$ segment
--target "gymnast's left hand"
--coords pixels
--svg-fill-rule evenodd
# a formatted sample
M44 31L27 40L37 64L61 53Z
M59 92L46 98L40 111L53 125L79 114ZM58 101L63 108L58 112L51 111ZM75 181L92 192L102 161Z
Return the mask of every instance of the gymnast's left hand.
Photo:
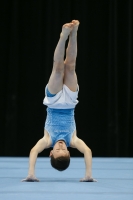
M92 178L93 177L85 177L81 179L80 178L80 182L97 182L97 180Z

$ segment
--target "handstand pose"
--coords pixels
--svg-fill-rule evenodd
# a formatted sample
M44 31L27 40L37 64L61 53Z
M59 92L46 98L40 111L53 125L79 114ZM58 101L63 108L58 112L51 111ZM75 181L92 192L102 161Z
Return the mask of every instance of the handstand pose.
M31 149L30 153L29 166L29 170L27 178L22 181L39 181L35 175L35 165L38 154L43 151L43 150L52 146L54 148L50 153L51 161L51 165L56 169L60 171L65 170L69 166L70 160L70 154L67 148L69 146L73 148L77 148L80 152L84 154L85 163L86 167L85 176L80 181L88 182L92 182L96 181L92 177L92 171L91 173L92 163L92 155L91 151L88 147L82 140L78 138L76 132L76 128L74 116L74 109L77 103L78 91L79 90L77 81L77 77L75 71L77 51L77 32L79 24L79 20L74 20L70 23L64 24L62 30L59 41L56 47L54 54L54 60L52 73L49 80L48 84L45 89L45 97L43 102L47 107L47 116L44 129L44 137L38 141L36 145ZM64 62L65 44L69 35L69 39L68 46L66 52L66 58Z

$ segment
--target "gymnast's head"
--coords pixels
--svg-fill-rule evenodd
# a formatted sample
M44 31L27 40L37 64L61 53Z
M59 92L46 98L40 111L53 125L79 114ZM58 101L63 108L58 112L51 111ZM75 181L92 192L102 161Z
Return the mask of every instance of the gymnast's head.
M70 163L70 154L64 141L60 140L58 141L57 141L53 148L54 149L50 152L51 162L52 167L60 171L62 171L68 168L68 167Z

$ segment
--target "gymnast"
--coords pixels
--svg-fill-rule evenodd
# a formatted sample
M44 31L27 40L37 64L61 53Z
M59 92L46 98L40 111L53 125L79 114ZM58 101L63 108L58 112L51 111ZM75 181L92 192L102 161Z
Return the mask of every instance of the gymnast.
M45 89L45 97L42 103L47 106L47 117L45 122L44 133L44 137L38 141L36 145L32 148L30 152L29 165L29 169L28 176L21 181L30 181L32 182L39 181L35 175L35 165L38 154L47 148L53 147L53 150L50 151L51 163L52 167L60 171L67 169L70 163L70 154L67 147L77 148L80 152L84 154L85 166L86 166L85 175L80 181L83 182L95 182L96 180L92 178L92 153L90 149L82 140L77 137L76 130L75 120L74 115L74 111L75 107L78 102L77 98L79 89L77 81L77 76L75 71L77 52L77 32L79 25L79 21L73 19L71 23L67 23L63 25L59 40L54 53L53 70L47 85ZM65 50L65 43L69 36L68 46L66 50L66 57L64 62Z

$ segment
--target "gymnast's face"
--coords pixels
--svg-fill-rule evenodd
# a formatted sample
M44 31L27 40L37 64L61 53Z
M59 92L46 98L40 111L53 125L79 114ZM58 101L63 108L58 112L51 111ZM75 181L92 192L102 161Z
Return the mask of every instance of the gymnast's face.
M68 152L67 147L64 141L60 140L57 142L56 143L53 148L54 149L50 152L50 156L53 155L55 159L56 158L59 157L64 156L64 157L69 155L69 150Z

